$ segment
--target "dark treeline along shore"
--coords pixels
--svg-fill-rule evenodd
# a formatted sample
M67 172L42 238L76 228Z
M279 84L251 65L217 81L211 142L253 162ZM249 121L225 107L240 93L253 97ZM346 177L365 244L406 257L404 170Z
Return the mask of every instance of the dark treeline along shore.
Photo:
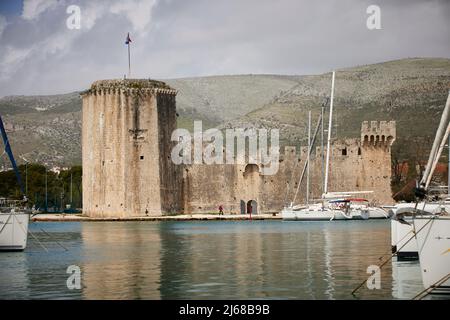
M82 170L81 166L76 166L58 171L53 171L40 164L26 164L18 166L25 186L25 192L27 196L29 205L44 211L60 211L65 209L68 204L73 208L82 208ZM13 170L7 170L0 173L0 198L21 199L21 192Z

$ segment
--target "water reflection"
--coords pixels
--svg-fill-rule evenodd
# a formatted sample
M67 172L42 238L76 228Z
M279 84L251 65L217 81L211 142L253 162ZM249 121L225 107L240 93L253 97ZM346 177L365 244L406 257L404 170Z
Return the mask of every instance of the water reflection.
M240 299L259 298L282 299L349 299L351 290L369 275L365 272L369 265L379 263L379 257L389 253L389 230L385 224L364 225L351 223L335 224L313 223L308 224L275 222L211 222L207 223L168 223L163 226L162 239L162 251L161 298L236 298ZM384 290L372 291L363 288L359 295L363 298L391 298L391 287L392 279L389 265L382 272L382 283L386 284Z
M103 223L82 223L82 236L84 248L83 255L83 298L88 299L160 299L159 289L160 265L159 259L161 248L161 241L157 226L135 222L125 224L121 223L107 222Z
M24 299L28 297L29 288L28 273L28 265L26 260L26 256L22 254L8 253L5 252L0 254L0 267L1 265L0 274L0 299Z
M421 276L419 261L398 261L395 257L392 262L392 275L393 279L392 288L392 294L394 298L401 299L411 299L415 297L419 292L423 290L423 286Z
M212 221L206 222L105 222L83 223L33 223L30 228L48 250L48 253L35 241L30 241L30 245L24 253L0 253L0 298L135 299L354 299L350 292L368 276L366 272L368 265L381 263L380 257L390 255L390 230L388 221L377 221L315 222L307 223L272 221ZM404 265L395 261L383 267L381 274L381 290L368 290L365 286L358 292L358 299L375 299L410 298L422 290L418 265ZM72 264L80 266L82 273L82 290L68 290L66 268ZM44 228L50 237L40 230ZM70 250L65 251L58 243Z
M80 223L49 224L45 223L39 224L32 223L29 228L32 233L29 236L27 249L23 252L0 252L0 299L58 299L62 298L71 299L81 299L81 292L69 290L66 285L66 281L68 276L66 272L68 266L73 265L81 265L80 254L82 251L81 242Z

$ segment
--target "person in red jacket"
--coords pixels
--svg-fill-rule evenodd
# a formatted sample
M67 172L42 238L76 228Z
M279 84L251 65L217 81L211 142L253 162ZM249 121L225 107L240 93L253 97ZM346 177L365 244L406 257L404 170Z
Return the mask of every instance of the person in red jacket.
M219 205L219 215L223 215L223 206L221 205Z

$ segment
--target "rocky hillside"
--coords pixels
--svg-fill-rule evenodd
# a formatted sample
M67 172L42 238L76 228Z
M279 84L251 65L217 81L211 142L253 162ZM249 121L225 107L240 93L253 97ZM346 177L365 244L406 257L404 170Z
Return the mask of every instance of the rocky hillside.
M168 80L164 80L170 85L178 90L177 101L177 109L180 116L178 120L179 126L191 129L193 125L193 120L202 120L205 127L217 126L224 121L229 120L237 119L273 100L280 92L291 89L298 84L299 77L295 77L271 75L239 75L235 76L217 76Z
M50 165L65 165L81 163L81 101L78 92L69 94L46 96L13 96L0 99L0 112L10 139L13 150L19 163L23 163L24 159L33 162L46 163ZM0 159L0 165L9 164L6 158Z
M405 59L383 63L336 70L334 136L358 137L361 120L396 120L398 139L394 146L394 155L399 158L407 158L417 153L418 145L432 139L450 87L450 59ZM165 80L170 85L180 91L177 97L178 121L179 127L192 128L193 120L202 120L205 127L257 127L280 128L283 144L299 145L304 144L308 109L312 111L314 120L320 112L321 105L330 94L331 73L308 76L250 75L220 76ZM15 96L0 98L0 113L4 119L15 154L21 155L30 161L35 161L57 165L67 165L81 162L80 130L81 126L81 101L77 92L63 95L43 96Z
M382 63L337 70L335 81L334 120L333 137L358 137L362 120L397 120L397 140L393 147L394 156L400 158L408 158L420 151L418 144L424 144L433 139L450 87L450 59L406 59ZM279 127L284 143L296 145L306 143L305 138L308 110L312 111L313 119L317 119L324 101L330 96L331 84L331 73L319 75L301 77L297 86L283 92L261 108L248 113L245 117L224 123L223 127ZM421 154L427 151L420 147Z
M15 154L20 155L29 161L45 163L52 165L67 165L81 163L81 99L78 92L68 94L47 96L16 96L4 97L0 99L0 113L4 120ZM287 90L297 84L297 77L268 75L239 75L237 76L217 76L168 80L163 80L179 91L177 97L178 125L185 128L192 129L194 120L202 120L204 128L219 126L223 121L238 118L268 103L283 90ZM10 165L4 158L0 163L0 167L3 163ZM18 162L24 161L18 156Z

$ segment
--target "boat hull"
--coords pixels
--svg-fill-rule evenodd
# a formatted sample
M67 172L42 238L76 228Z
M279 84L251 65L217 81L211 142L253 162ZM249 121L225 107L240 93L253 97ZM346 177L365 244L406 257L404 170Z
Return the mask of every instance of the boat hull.
M27 244L27 239L29 219L29 214L25 213L0 213L0 251L21 251L25 249Z
M397 252L397 256L399 260L415 260L419 259L417 241L413 240L408 241L413 235L413 221L412 216L404 216L402 219L411 225L401 223L395 220L391 220L391 239L392 253ZM422 202L417 205L418 209L429 212L433 214L437 214L443 211L450 212L450 203L425 203ZM414 208L416 204L406 203L398 204L393 210L394 215L399 208Z
M412 217L403 219L411 225L403 224L395 220L391 220L391 242L393 254L396 251L398 260L402 261L409 260L416 260L419 258L418 255L417 242L414 238L413 228L412 221Z
M377 208L370 208L369 211L369 219L387 219L389 218L389 214L385 211L383 209Z
M330 221L334 216L334 220L341 220L344 218L342 214L337 211L334 213L330 211L320 211L316 210L305 212L301 211L287 210L282 210L282 219L289 221Z
M281 213L283 220L292 221L323 221L346 220L366 220L370 218L370 210L351 210L347 213L345 213L341 210L327 209L324 210L320 209L306 210L308 209L298 210L283 209Z
M413 222L417 233L416 235L422 278L424 287L428 288L450 274L450 216L425 216L421 217L416 217ZM450 279L447 280L439 286L442 287L450 287Z

